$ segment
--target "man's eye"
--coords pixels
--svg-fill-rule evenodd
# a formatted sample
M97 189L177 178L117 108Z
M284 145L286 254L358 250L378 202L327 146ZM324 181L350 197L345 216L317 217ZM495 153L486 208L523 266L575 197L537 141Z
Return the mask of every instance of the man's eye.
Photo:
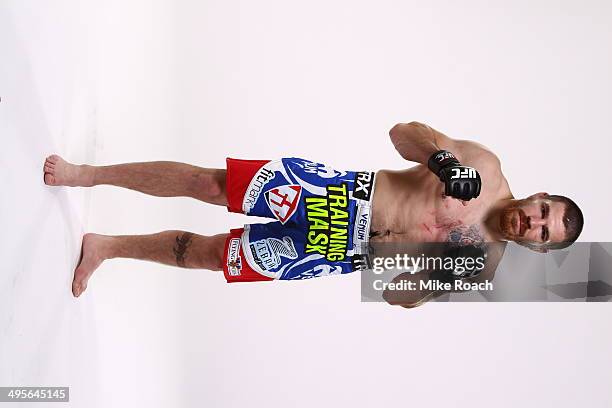
M548 240L549 234L548 229L546 227L542 227L541 238L542 241L545 242Z

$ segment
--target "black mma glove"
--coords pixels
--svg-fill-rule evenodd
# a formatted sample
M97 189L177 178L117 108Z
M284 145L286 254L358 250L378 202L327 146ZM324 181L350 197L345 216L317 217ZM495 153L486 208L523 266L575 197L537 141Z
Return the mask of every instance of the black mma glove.
M428 167L445 185L445 195L462 200L468 201L479 196L481 189L481 179L479 174L473 167L462 166L452 153L444 150L441 150L434 153L428 160Z

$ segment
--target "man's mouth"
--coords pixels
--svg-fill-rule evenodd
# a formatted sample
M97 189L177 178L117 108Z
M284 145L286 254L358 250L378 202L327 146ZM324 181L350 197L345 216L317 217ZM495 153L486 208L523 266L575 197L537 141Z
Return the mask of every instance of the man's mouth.
M520 209L516 212L518 212L518 234L521 238L525 233L528 227L528 221L526 216L523 210Z
M512 217L512 221L513 233L517 236L520 230L520 217L517 212L513 218Z
M527 218L523 210L520 209L516 209L511 221L512 229L515 236L523 237L528 227L528 224Z

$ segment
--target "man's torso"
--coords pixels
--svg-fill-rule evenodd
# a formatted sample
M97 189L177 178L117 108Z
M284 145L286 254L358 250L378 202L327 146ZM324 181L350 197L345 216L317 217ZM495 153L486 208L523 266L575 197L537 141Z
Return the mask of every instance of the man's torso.
M376 173L376 187L373 199L373 214L370 232L371 242L456 242L465 244L493 241L484 224L484 220L492 205L502 199L512 197L508 184L502 174L500 169L480 170L483 183L481 195L476 199L471 200L465 205L459 200L443 196L444 184L422 164L406 170L398 171L381 170Z

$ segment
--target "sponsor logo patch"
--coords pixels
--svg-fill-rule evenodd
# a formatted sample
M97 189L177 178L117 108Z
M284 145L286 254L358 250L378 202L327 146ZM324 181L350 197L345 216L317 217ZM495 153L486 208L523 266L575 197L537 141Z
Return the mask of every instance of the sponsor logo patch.
M349 192L346 182L339 185L331 185L326 186L327 196L305 197L306 214L308 222L308 228L305 246L305 254L313 253L324 255L327 260L333 262L345 260L348 247L350 222L349 203Z
M240 238L231 238L228 248L227 261L228 271L230 276L238 276L241 274L242 264L240 253Z
M247 215L255 205L263 189L275 176L275 172L267 168L269 165L265 165L259 169L251 181L245 193L243 201L243 210Z
M301 194L302 187L298 185L283 185L270 189L264 193L268 206L277 219L283 224L287 222L295 212L298 207Z
M267 238L255 241L250 244L251 253L256 264L262 269L267 271L271 271L277 268L282 263L281 256L290 259L297 259L298 255L292 239L288 236L284 236L282 240L277 238Z
M371 213L371 209L369 204L364 204L360 205L357 205L357 208L353 233L353 249L359 253L365 249L361 248L368 242L369 238L369 229Z
M353 191L353 197L357 199L368 201L370 200L371 194L374 178L374 172L357 172L355 177Z

